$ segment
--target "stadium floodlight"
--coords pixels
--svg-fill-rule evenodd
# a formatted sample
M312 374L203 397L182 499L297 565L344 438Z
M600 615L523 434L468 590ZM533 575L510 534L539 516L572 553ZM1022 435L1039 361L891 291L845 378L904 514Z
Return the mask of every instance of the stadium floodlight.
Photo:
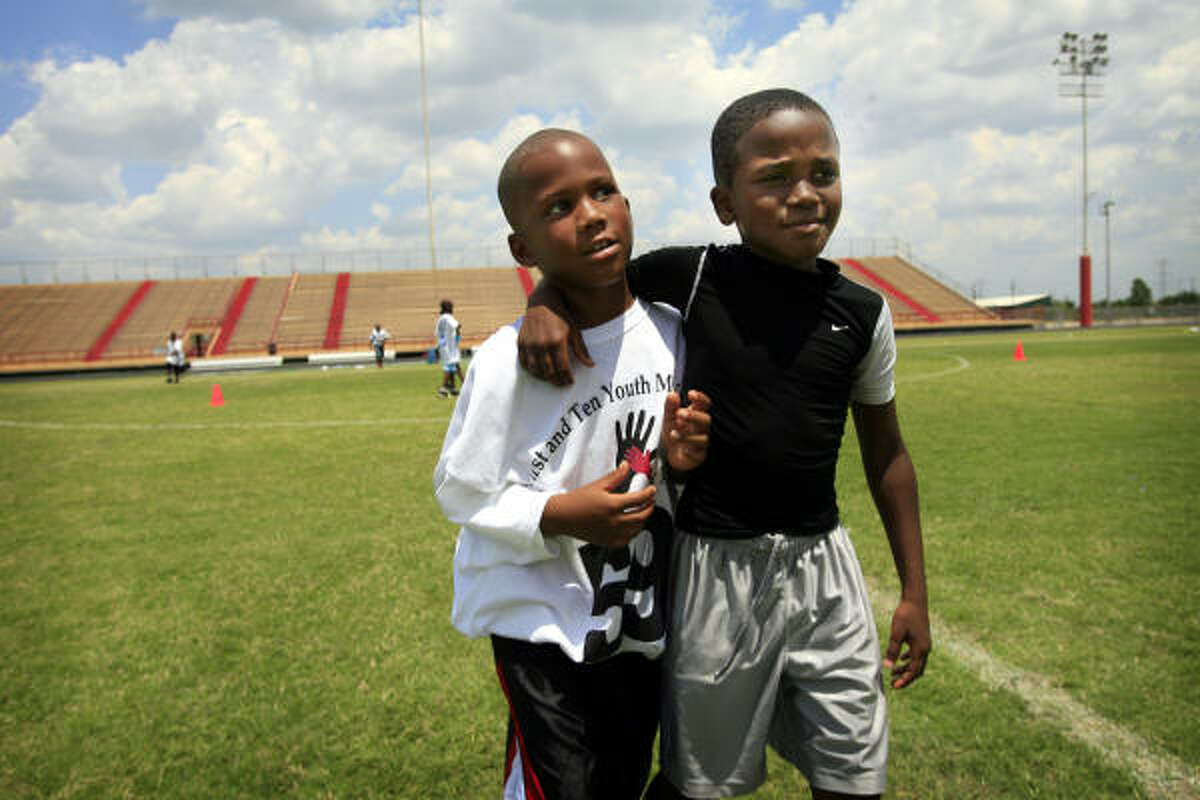
M1088 192L1087 149L1087 97L1101 97L1101 85L1094 83L1089 86L1088 79L1102 76L1109 63L1108 52L1108 34L1094 32L1090 38L1071 32L1064 32L1060 38L1058 55L1052 63L1059 68L1060 75L1072 80L1059 84L1059 96L1081 97L1082 121L1082 250L1080 258L1080 326L1091 327L1091 259L1088 249L1087 226Z
M1110 219L1111 209L1116 203L1110 199L1104 202L1101 207L1101 213L1105 219L1105 244L1106 280L1106 293L1105 298L1106 308L1111 308L1111 270L1110 253L1111 249L1110 228ZM1111 320L1111 309L1109 312Z
M418 0L418 26L421 104L424 150L426 198L427 206L428 236L431 262L431 268L434 272L436 285L437 263L431 171L430 142L426 64L424 36L424 21L423 0Z

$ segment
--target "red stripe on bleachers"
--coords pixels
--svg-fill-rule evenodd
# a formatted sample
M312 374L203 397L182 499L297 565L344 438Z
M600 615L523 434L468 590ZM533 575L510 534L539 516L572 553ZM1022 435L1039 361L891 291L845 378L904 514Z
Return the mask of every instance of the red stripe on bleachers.
M350 272L338 273L336 287L331 307L324 344L324 349L338 349L340 342L340 337L343 325L350 281Z
M528 268L523 266L517 266L516 271L526 297L530 296L534 288L534 283L532 277Z
M934 323L942 321L935 313L912 298L857 260L844 258L838 260L843 263L849 265L886 293L908 306L915 312L928 322Z
M152 280L147 280L142 282L110 323L91 346L86 355L84 360L89 362L99 360L111 342L137 309L156 282Z
M247 277L230 303L222 320L216 341L212 345L208 354L214 356L224 354L256 284L258 277Z

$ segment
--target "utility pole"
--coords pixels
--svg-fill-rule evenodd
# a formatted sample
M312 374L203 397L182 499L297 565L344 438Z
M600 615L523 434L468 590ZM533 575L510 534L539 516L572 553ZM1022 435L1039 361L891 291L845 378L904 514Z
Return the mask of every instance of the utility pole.
M1111 322L1111 270L1110 253L1111 249L1110 230L1110 222L1111 210L1115 203L1110 199L1102 203L1101 212L1105 219L1105 249L1106 283L1105 304L1107 314Z
M1094 33L1089 39L1072 32L1066 32L1061 35L1058 57L1051 63L1059 68L1060 76L1080 79L1078 84L1073 82L1061 83L1058 90L1060 96L1081 98L1082 119L1082 250L1079 263L1080 281L1080 327L1091 327L1092 318L1091 295L1091 259L1088 249L1087 226L1088 193L1087 148L1087 98L1101 96L1099 84L1093 84L1089 95L1088 78L1103 75L1103 70L1108 65L1106 33Z
M430 251L431 267L435 274L436 282L437 259L434 229L434 217L430 160L430 142L425 51L423 1L418 0L418 23L421 99L422 122L423 128L425 173L429 247Z

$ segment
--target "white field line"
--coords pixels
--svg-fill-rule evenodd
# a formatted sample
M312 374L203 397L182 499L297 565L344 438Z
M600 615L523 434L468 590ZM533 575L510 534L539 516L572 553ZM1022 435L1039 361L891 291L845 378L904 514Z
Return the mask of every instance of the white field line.
M0 427L52 430L96 430L141 431L291 428L319 428L363 426L382 427L417 424L448 423L448 417L428 417L402 418L380 417L379 419L361 420L322 420L304 421L268 420L253 422L173 423L70 423L11 420L0 419Z
M927 373L922 373L897 379L898 383L904 384L916 381L924 380L942 377L962 371L970 368L971 364L966 358L956 355L949 356L956 361L956 365L939 371Z
M1049 342L1060 343L1068 341L1081 344L1102 344L1112 341L1153 338L1168 338L1182 335L1189 336L1200 333L1200 327L1183 322L1176 325L1131 327L1085 331L1078 329L1049 329L1042 331L1025 331L1013 330L1003 334L980 334L994 339L972 342L969 335L952 337L923 336L917 339L906 338L900 346L906 350L943 349L952 345L971 348L996 349L996 340L1008 340L1009 344L1021 340L1027 343Z
M987 686L1012 693L1022 699L1033 716L1050 722L1071 738L1098 752L1106 760L1128 771L1142 787L1148 797L1157 800L1195 800L1200 797L1200 770L1163 751L1136 734L1106 719L1058 688L1045 676L1010 665L994 657L968 636L951 628L931 614L931 632L936 653L946 653L970 670ZM882 598L882 594L872 580L867 582L877 616L889 620L893 611Z
M1165 800L1179 800L1183 798L1200 798L1200 771L1172 755L1159 749L1138 735L1106 719L1055 686L1044 676L1004 663L969 639L936 620L931 620L935 646L969 668L988 686L1014 693L1022 699L1035 717L1046 719L1064 730L1065 734L1098 752L1107 760L1129 771L1150 797Z
M994 657L967 636L954 630L931 614L931 626L935 647L969 668L988 686L1016 694L1023 700L1034 716L1051 721L1070 737L1097 751L1105 758L1130 772L1150 797L1171 800L1200 797L1200 771L1172 755L1157 748L1138 735L1104 718L1052 684L1045 676L1009 665ZM955 354L956 366L944 370L905 377L903 383L942 377L970 368L970 361ZM871 584L870 589L878 615L889 620L892 609L884 607L878 587Z

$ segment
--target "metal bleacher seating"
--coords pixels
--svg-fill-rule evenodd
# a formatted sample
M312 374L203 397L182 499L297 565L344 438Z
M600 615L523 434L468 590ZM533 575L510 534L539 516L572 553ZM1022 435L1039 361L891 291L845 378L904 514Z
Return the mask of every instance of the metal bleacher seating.
M470 345L481 343L497 329L512 322L524 314L527 299L514 269L475 268L447 271L442 274L442 294L454 302L454 315L462 325L464 342ZM427 322L431 334L438 310L436 304Z
M183 338L190 353L192 348L191 334L201 332L207 337L216 329L242 279L238 278L216 278L160 281L151 288L142 302L118 332L104 353L105 357L115 359L136 359L164 351L167 335L173 330Z
M440 299L451 299L463 330L463 347L474 347L524 314L526 299L521 277L512 266L429 270L399 270L344 273L302 273L254 278L252 289L246 277L69 284L0 286L0 372L160 363L167 335L173 329L183 336L190 355L197 358L195 335L200 334L208 358L213 342L223 342L225 356L265 355L273 348L278 355L300 357L326 350L367 351L369 331L378 322L391 332L390 349L414 354L432 346ZM846 276L880 292L891 306L898 331L952 327L1004 327L1006 323L895 256L857 259L863 270L842 259ZM240 307L236 321L225 317Z
M279 320L275 340L279 353L305 353L322 349L327 331L330 310L336 287L337 274L297 274L295 282Z
M524 313L526 297L514 269L488 268L357 273L351 275L342 335L342 348L366 349L370 329L378 322L391 334L389 346L399 350L423 349L434 344L433 333L442 298L449 299L454 303L454 313L463 327L464 346L477 345L498 328L513 321Z
M843 264L847 276L880 292L888 302L897 328L934 327L941 325L971 325L996 323L996 315L980 307L905 260L894 256L880 257L866 257L855 259L901 294L909 298L937 318L937 322L930 321L897 296L883 290L851 265Z
M174 329L184 338L190 357L197 357L195 335L200 334L206 352L227 322L225 318L246 277L160 280L145 288L143 296L123 322L120 315L142 286L140 281L97 283L0 286L0 370L11 371L68 365L149 364L161 360L167 334ZM463 346L472 347L525 312L525 293L514 268L467 268L436 270L404 270L352 273L345 280L345 302L337 350L367 350L369 330L377 321L391 332L390 347L403 352L417 352L434 344L433 332L441 298L451 299L464 330ZM298 274L258 277L225 341L223 356L265 355L273 342L277 353L291 357L325 350L339 277L338 273ZM93 362L84 360L114 323L116 330Z
M342 342L345 347L355 349L369 349L368 339L371 328L378 322L390 333L389 348L403 349L420 349L430 344L437 313L438 294L441 274L426 270L413 271L394 271L352 274L350 282L342 332Z
M231 355L266 354L270 344L276 341L276 327L279 323L294 280L299 276L262 276L256 282L232 336L226 347L226 353Z
M137 284L130 282L105 282L84 284L56 284L0 286L0 365L10 366L82 362L90 346L98 338L135 291Z

